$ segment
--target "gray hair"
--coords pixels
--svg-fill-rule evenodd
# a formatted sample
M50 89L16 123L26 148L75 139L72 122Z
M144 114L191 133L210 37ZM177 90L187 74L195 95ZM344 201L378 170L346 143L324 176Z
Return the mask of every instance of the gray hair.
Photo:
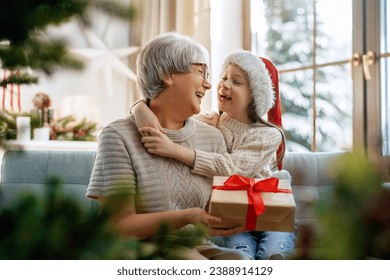
M162 78L175 73L190 73L192 69L191 63L204 63L208 64L209 58L209 53L202 45L193 40L189 37L175 32L167 32L156 37L146 44L144 48L142 48L137 57L137 77L138 87L146 99L151 99L155 97L167 87Z

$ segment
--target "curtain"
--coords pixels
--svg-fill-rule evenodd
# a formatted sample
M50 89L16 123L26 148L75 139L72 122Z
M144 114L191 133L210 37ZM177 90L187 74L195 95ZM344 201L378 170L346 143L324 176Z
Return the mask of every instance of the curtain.
M131 23L130 45L136 45L142 48L146 43L159 34L170 31L175 31L189 36L201 43L210 51L210 0L132 0L133 4L136 8L138 15L135 21ZM142 97L134 85L130 99L130 104ZM135 58L131 63L135 66Z

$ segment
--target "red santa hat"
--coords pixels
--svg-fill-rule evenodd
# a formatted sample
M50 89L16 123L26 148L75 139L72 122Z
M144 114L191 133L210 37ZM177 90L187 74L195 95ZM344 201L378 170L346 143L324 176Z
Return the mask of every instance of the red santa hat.
M274 106L269 110L267 114L268 120L269 122L274 124L279 127L282 128L282 119L281 106L279 90L279 79L278 72L276 68L273 64L272 62L265 58L261 57L262 61L264 62L269 73L271 78L275 96ZM283 142L279 147L277 151L277 155L279 158L279 156L283 151ZM278 168L280 171L282 168L282 163L279 163Z

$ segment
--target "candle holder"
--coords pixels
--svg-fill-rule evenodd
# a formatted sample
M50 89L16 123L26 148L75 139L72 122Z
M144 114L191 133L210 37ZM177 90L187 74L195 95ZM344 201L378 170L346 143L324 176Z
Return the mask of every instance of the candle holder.
M42 127L49 126L53 118L53 109L50 108L51 102L50 97L46 94L42 92L37 92L39 93L36 93L32 101L36 110L37 110L39 118L41 122L40 126Z

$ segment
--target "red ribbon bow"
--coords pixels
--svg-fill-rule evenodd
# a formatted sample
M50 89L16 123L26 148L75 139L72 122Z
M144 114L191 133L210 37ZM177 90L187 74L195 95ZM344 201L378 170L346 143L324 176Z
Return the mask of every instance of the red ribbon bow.
M260 192L288 193L292 193L291 189L278 189L279 179L275 178L269 178L256 182L254 178L248 178L243 176L237 175L232 175L225 181L223 186L213 186L213 189L224 190L247 190L248 202L248 207L246 219L246 230L256 230L256 224L257 216L261 215L265 210L265 206Z

